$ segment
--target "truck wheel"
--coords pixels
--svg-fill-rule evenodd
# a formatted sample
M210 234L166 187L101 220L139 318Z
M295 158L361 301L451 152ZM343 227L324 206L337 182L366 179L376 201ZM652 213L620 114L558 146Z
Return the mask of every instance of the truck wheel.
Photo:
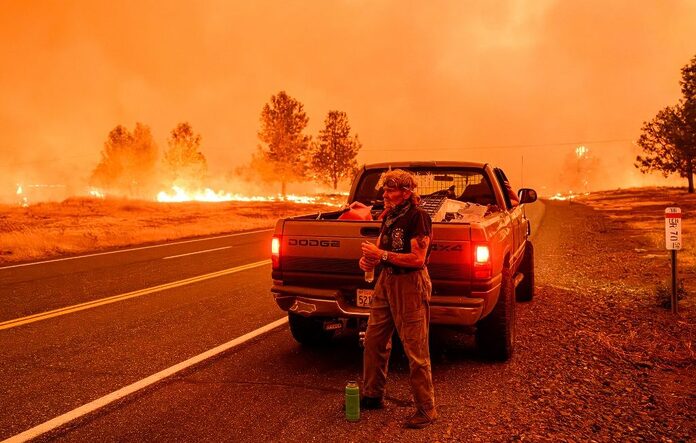
M488 316L478 322L476 333L476 342L481 353L488 358L497 361L506 361L511 357L513 350L515 331L515 297L514 285L511 274L510 269L503 269L502 274L501 290L498 301L493 310Z
M516 290L516 301L527 302L532 300L534 296L534 250L533 245L530 241L526 241L524 256L520 268L520 272L524 275L523 279L517 287Z
M307 317L288 312L288 316L291 333L296 341L303 345L310 346L319 346L328 344L333 336L333 332L324 330L323 327L323 319Z

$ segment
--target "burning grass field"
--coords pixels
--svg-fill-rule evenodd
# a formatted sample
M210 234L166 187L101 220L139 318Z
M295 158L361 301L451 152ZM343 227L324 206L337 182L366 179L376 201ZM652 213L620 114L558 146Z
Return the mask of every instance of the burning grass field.
M335 206L320 204L303 204L287 202L203 202L163 203L117 199L70 198L60 203L38 203L25 208L5 205L0 206L0 264L40 259L177 239L273 227L276 220L281 217L334 210Z
M286 202L198 202L166 203L120 199L71 198L59 203L38 203L25 208L14 206L0 206L0 263L17 262L169 240L272 227L277 219L281 217L331 210L336 207L324 204L305 204ZM689 216L696 211L696 196L678 188L635 188L630 189L598 192L575 198L574 202L586 204L608 215L610 219L627 223L637 235L650 237L652 247L639 251L644 260L659 260L667 257L664 245L664 207L681 206L683 215L682 227L684 244L679 256L680 268L687 270L696 269L696 219ZM611 229L606 226L598 229Z

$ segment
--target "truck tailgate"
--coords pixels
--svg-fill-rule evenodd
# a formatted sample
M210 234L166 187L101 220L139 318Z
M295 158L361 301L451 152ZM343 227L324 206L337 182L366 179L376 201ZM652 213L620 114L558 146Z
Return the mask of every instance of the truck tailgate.
M433 235L430 258L428 264L428 269L432 280L468 280L471 275L472 260L471 237L471 229L469 224L459 223L433 223Z
M376 242L381 222L377 221L301 220L289 219L284 222L281 241L280 268L282 272L287 272L352 275L363 275L357 263L361 256L361 242L366 241ZM453 224L433 223L433 242L428 267L432 280L468 280L471 274L472 252L470 241L470 225L461 223Z
M358 275L363 274L358 265L361 254L361 242L366 241L376 241L381 222L359 221L319 220L291 220L285 220L281 241L281 250L280 265L282 272L305 272Z

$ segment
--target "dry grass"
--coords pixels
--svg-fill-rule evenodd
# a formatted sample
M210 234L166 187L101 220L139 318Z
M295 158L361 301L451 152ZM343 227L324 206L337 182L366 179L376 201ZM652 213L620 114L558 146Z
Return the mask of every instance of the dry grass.
M679 258L683 265L693 267L696 263L696 219L692 216L696 211L696 194L689 194L682 188L654 187L652 188L636 188L621 190L597 192L577 199L579 201L608 214L611 219L626 221L632 227L651 240L655 250L665 251L664 208L672 206L680 207L682 211L682 231L683 243Z
M165 203L112 199L71 198L59 203L41 203L25 208L10 206L0 206L0 263L23 261L96 250L199 236L272 227L279 217L330 210L328 206L287 203L251 203L235 202L213 203ZM689 216L696 211L696 194L688 194L681 188L637 188L594 193L578 200L608 214L610 218L626 222L640 234L649 238L653 247L645 252L646 256L664 253L664 207L680 206L683 213L682 229L684 245L679 254L680 268L696 269L696 219ZM696 290L686 285L690 293Z
M664 259L667 265L669 254L665 247L665 224L664 211L666 207L674 206L682 208L682 248L678 253L678 267L680 278L685 280L685 288L691 299L696 298L696 283L693 278L696 274L696 218L692 216L696 211L696 194L688 194L684 188L650 187L598 192L577 199L577 201L584 203L609 216L610 220L614 220L627 227L637 235L647 239L648 248L639 251L645 260L658 259ZM669 283L665 282L652 282L659 285ZM670 277L667 273L665 278Z
M187 203L166 203L113 199L70 198L60 203L41 203L25 208L10 206L0 206L0 264L5 263L39 259L133 245L193 237L273 227L277 218L336 209L328 206L290 203L257 202Z

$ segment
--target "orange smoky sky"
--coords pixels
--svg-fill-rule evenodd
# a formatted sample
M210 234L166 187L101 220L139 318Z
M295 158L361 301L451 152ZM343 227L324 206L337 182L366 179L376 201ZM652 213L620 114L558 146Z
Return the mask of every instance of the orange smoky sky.
M690 0L620 1L583 1L543 0L406 2L361 0L325 1L210 1L195 2L163 1L2 1L0 20L0 175L0 196L20 182L66 183L79 189L97 163L106 134L119 123L132 129L136 121L150 126L161 150L166 147L167 134L179 122L188 120L203 137L203 150L213 173L221 176L248 161L257 144L260 110L272 95L283 89L303 103L310 120L308 133L317 134L329 109L344 110L363 144L359 162L411 159L440 159L490 161L504 168L516 186L533 186L545 193L560 190L570 154L582 143L597 158L594 188L647 184L632 165L641 124L680 98L680 70L696 53L696 2ZM658 176L651 183L665 183Z

